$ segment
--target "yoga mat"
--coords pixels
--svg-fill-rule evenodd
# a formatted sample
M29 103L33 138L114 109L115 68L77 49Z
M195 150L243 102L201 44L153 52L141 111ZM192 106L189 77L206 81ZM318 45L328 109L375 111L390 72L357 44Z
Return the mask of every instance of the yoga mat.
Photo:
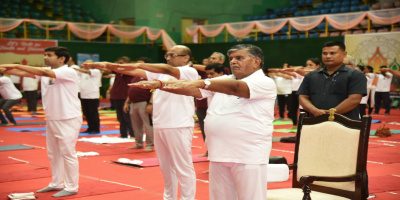
M114 137L109 137L105 135L101 136L103 137L91 137L85 138L85 137L78 139L78 141L85 142L93 143L98 144L122 143L135 142L135 140L126 138ZM95 135L100 135L98 134L92 134Z
M81 133L80 132L79 136L87 136L100 135L115 134L120 134L120 131L118 130L111 130L107 131L102 131L98 134Z
M4 145L0 146L0 151L18 150L28 149L32 149L35 147L33 147L22 145L16 144L18 145Z
M400 130L390 130L391 134L399 134L400 132ZM371 130L370 133L370 135L375 135L376 131L377 130Z
M17 120L35 120L38 118L26 117L17 117L13 119Z
M100 135L115 134L120 134L119 130L112 130L108 131L101 131L100 133L96 134L83 133L79 133L79 136L96 136ZM41 134L44 136L47 134L45 133Z
M29 125L33 125L46 124L46 122L28 122L22 123L18 122L16 125L12 125L12 126L16 126ZM0 124L0 126L9 126L6 124Z
M102 110L97 112L101 113L114 113L117 111L113 110Z
M11 171L1 171L0 174L0 178L1 176L0 182L4 182L17 181L33 179L48 177L50 178L51 176L51 170L48 168L42 167L44 168L36 168L28 170L20 170L17 172Z
M292 122L290 121L275 121L274 120L273 125L285 125L292 124Z
M297 132L297 129L274 129L274 132L282 132L289 133L293 133Z
M117 164L120 164L130 166L147 167L158 166L159 164L157 158L145 158L143 159L135 159L133 160L143 161L143 163L141 164L132 164L124 163L117 161L110 161ZM206 157L199 157L200 154L195 154L197 155L192 155L192 157L193 163L198 162L204 162L208 161L208 158Z
M372 124L377 123L381 123L381 121L379 120L371 120L371 122Z
M45 131L46 129L46 127L39 127L37 128L8 128L7 130L11 131L20 132L38 131ZM89 127L86 125L81 125L83 126L80 128L84 129ZM99 126L102 127L106 127L104 126Z
M119 122L117 121L101 121L100 123L105 125L109 124L107 125L114 124L119 124Z
M46 129L46 127L40 127L36 128L7 128L7 130L12 131L19 132L23 132L38 131L45 131Z
M101 116L98 118L103 119L116 119L116 116Z
M112 113L108 114L102 114L102 116L117 116L117 114L115 113Z

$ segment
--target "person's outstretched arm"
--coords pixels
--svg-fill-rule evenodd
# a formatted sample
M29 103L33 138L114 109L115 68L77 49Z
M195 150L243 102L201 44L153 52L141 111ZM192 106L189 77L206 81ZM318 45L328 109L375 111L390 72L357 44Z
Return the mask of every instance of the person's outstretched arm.
M8 64L6 65L0 65L1 68L5 68L4 73L12 75L26 76L29 77L35 77L35 75L40 76L46 76L52 78L56 78L56 76L53 70L51 69L36 67L29 66L25 65L15 64Z

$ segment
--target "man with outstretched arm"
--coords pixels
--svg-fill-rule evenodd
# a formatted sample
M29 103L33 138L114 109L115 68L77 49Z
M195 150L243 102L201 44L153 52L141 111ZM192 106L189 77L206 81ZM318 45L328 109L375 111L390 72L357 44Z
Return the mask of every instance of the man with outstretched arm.
M262 49L248 44L241 44L233 47L228 51L230 65L233 75L194 81L159 81L141 82L130 85L137 87L160 88L164 90L180 94L189 95L198 98L212 98L205 118L206 143L209 153L208 157L210 161L210 200L232 199L247 200L265 200L267 195L267 167L272 144L272 138L274 114L274 104L276 97L276 87L272 79L264 75L262 68L264 62Z
M75 149L79 133L82 123L82 118L80 101L78 97L78 83L79 79L75 70L66 66L70 56L68 49L61 47L50 47L45 49L44 60L45 64L51 68L42 68L16 64L0 65L0 70L4 73L41 79L41 88L43 108L47 119L46 130L47 153L50 160L53 181L46 187L36 192L40 193L43 192L60 191L52 196L55 197L62 197L77 194L78 190L79 170L79 163L77 158Z
M157 156L164 179L165 188L164 189L164 200L176 200L178 191L178 182L180 186L181 196L181 200L194 200L196 188L196 177L192 160L192 155L191 150L194 125L194 98L175 94L160 90L156 90L153 95L153 124L154 140ZM196 70L188 65L192 56L191 51L188 47L181 45L177 45L170 49L165 56L167 64L136 63L134 64L117 64L104 62L89 64L101 68L108 68L114 71L128 75L141 77L151 81L159 82L173 80L186 80L190 81L198 79L198 74Z

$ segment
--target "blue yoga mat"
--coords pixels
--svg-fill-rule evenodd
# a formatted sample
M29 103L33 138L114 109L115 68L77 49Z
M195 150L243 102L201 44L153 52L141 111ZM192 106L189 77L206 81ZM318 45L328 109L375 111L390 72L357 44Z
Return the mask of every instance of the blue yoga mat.
M38 118L26 117L17 117L13 119L17 120L35 120Z
M118 130L112 130L108 131L102 131L98 134L81 133L79 133L79 136L88 136L101 135L116 134L120 134L120 131ZM44 136L47 134L45 133L41 134Z
M37 128L7 128L7 130L11 131L20 132L24 132L39 131L45 131L46 129L46 127L41 127Z
M6 130L18 132L23 132L38 131L45 131L46 129L46 127L41 127L37 128L9 128ZM82 125L82 127L80 128L84 129L86 128L87 130L88 126L86 125ZM102 127L106 127L104 126L99 126Z
M390 130L391 134L399 134L400 132L400 130ZM376 131L377 130L371 130L370 133L370 135L375 135Z
M371 122L372 124L377 123L381 123L381 121L379 120L371 120Z

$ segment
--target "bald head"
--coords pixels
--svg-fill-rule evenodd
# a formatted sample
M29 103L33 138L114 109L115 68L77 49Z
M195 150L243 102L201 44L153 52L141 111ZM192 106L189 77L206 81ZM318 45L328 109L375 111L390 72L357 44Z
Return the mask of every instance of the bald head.
M172 66L178 67L179 66L183 66L187 65L190 61L192 56L191 50L187 47L183 45L177 45L168 50L165 56L166 59L168 64Z
M191 51L187 46L181 45L177 45L171 48L174 49L174 48L179 50L183 55L187 55L189 56L189 60L191 60L192 56L192 52Z

